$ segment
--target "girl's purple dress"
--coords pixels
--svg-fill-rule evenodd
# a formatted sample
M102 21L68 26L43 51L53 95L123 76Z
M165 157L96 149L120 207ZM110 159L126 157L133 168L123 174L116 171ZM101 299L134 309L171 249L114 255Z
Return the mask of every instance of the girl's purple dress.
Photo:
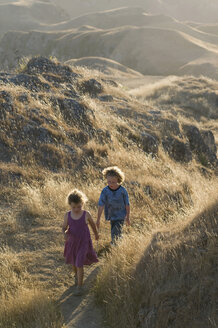
M93 263L98 262L97 256L93 248L92 242L90 234L89 228L86 222L86 211L84 211L81 217L77 220L72 219L71 214L71 210L68 213L68 224L69 228L67 234L68 234L68 238L65 244L64 255L67 264L71 264L77 267L81 267L84 265L90 265Z

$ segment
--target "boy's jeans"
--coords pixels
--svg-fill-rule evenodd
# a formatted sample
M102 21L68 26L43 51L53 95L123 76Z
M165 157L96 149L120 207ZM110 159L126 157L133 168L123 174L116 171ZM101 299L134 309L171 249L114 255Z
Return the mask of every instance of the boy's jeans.
M118 238L120 238L122 234L122 229L124 224L124 220L115 220L113 221L114 220L110 221L111 223L111 234L112 244L114 244Z

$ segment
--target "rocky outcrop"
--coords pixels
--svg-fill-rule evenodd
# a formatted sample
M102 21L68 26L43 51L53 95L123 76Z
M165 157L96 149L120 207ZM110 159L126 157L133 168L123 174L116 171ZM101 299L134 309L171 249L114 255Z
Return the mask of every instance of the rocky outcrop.
M191 161L192 159L192 153L188 144L181 141L175 138L169 137L163 139L162 144L165 151L175 160L179 162L183 162L187 163Z
M30 154L36 163L51 170L57 170L65 168L72 168L78 153L86 154L92 152L93 162L95 155L107 157L108 153L104 147L113 147L114 136L127 148L133 143L143 151L145 155L158 156L160 147L175 161L188 164L194 157L205 166L217 166L216 145L213 133L209 130L200 131L195 125L185 125L181 127L179 122L175 119L164 116L161 111L152 110L136 112L131 106L131 100L124 96L120 97L117 93L108 94L109 86L107 80L88 79L82 76L82 71L43 57L36 57L31 59L20 73L0 73L0 160L4 162L16 161L21 163L29 158ZM102 113L99 126L98 123L98 111L102 111L103 105L106 110L113 112L108 114L107 119L118 118L116 127L111 130L116 132L116 136L104 127ZM98 152L87 145L91 140L100 147ZM88 97L94 98L90 102L96 102L96 108L89 106ZM110 80L110 87L115 87Z
M156 155L157 155L158 151L159 142L157 138L149 133L143 132L141 135L142 147L145 152L149 154Z
M102 84L97 81L98 80L92 79L88 79L90 80L83 81L80 87L80 88L84 93L88 93L90 96L95 97L99 94L103 92L103 88Z
M202 164L206 165L210 164L215 165L213 164L217 165L216 146L214 137L212 131L203 131L201 132L196 126L190 125L184 125L183 128L184 133L188 140L190 145L190 149L195 153Z
M62 65L59 63L49 59L45 57L40 56L38 57L33 57L27 64L24 70L24 73L32 75L35 74L45 74L50 73L54 75L64 76L65 80L65 82L69 81L68 79L69 77L74 78L79 77L77 76L79 75L74 72L73 72L71 67L66 65Z
M103 143L107 140L111 142L111 137L109 132L95 127L95 118L94 111L83 102L84 87L85 85L90 96L98 95L103 89L101 83L96 80L89 80L82 83L82 87L78 89L78 79L81 75L73 71L71 67L43 57L36 57L31 59L20 73L0 73L0 85L4 88L0 92L0 160L4 162L14 161L21 163L30 157L36 164L53 171L57 171L64 168L69 169L73 167L77 154L78 149L88 143L88 141L94 138L98 143Z

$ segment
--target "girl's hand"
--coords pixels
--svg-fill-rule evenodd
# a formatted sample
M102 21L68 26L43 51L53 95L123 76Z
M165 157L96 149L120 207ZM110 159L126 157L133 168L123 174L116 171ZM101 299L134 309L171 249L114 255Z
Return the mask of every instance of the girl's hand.
M68 231L65 231L64 236L64 240L67 241L68 239Z

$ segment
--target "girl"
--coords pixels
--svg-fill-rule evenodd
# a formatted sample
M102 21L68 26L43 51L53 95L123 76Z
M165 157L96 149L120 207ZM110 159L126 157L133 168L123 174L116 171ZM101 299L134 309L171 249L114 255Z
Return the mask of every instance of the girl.
M75 295L81 295L83 291L82 289L83 283L84 270L83 265L90 265L93 263L98 262L97 256L93 248L89 229L88 226L89 223L95 235L95 239L98 240L99 236L97 231L96 226L89 212L82 209L87 200L87 197L81 191L74 189L68 196L67 201L71 208L71 210L65 214L62 230L64 234L65 238L65 245L64 254L67 264L72 264L75 275L75 284L77 287Z

